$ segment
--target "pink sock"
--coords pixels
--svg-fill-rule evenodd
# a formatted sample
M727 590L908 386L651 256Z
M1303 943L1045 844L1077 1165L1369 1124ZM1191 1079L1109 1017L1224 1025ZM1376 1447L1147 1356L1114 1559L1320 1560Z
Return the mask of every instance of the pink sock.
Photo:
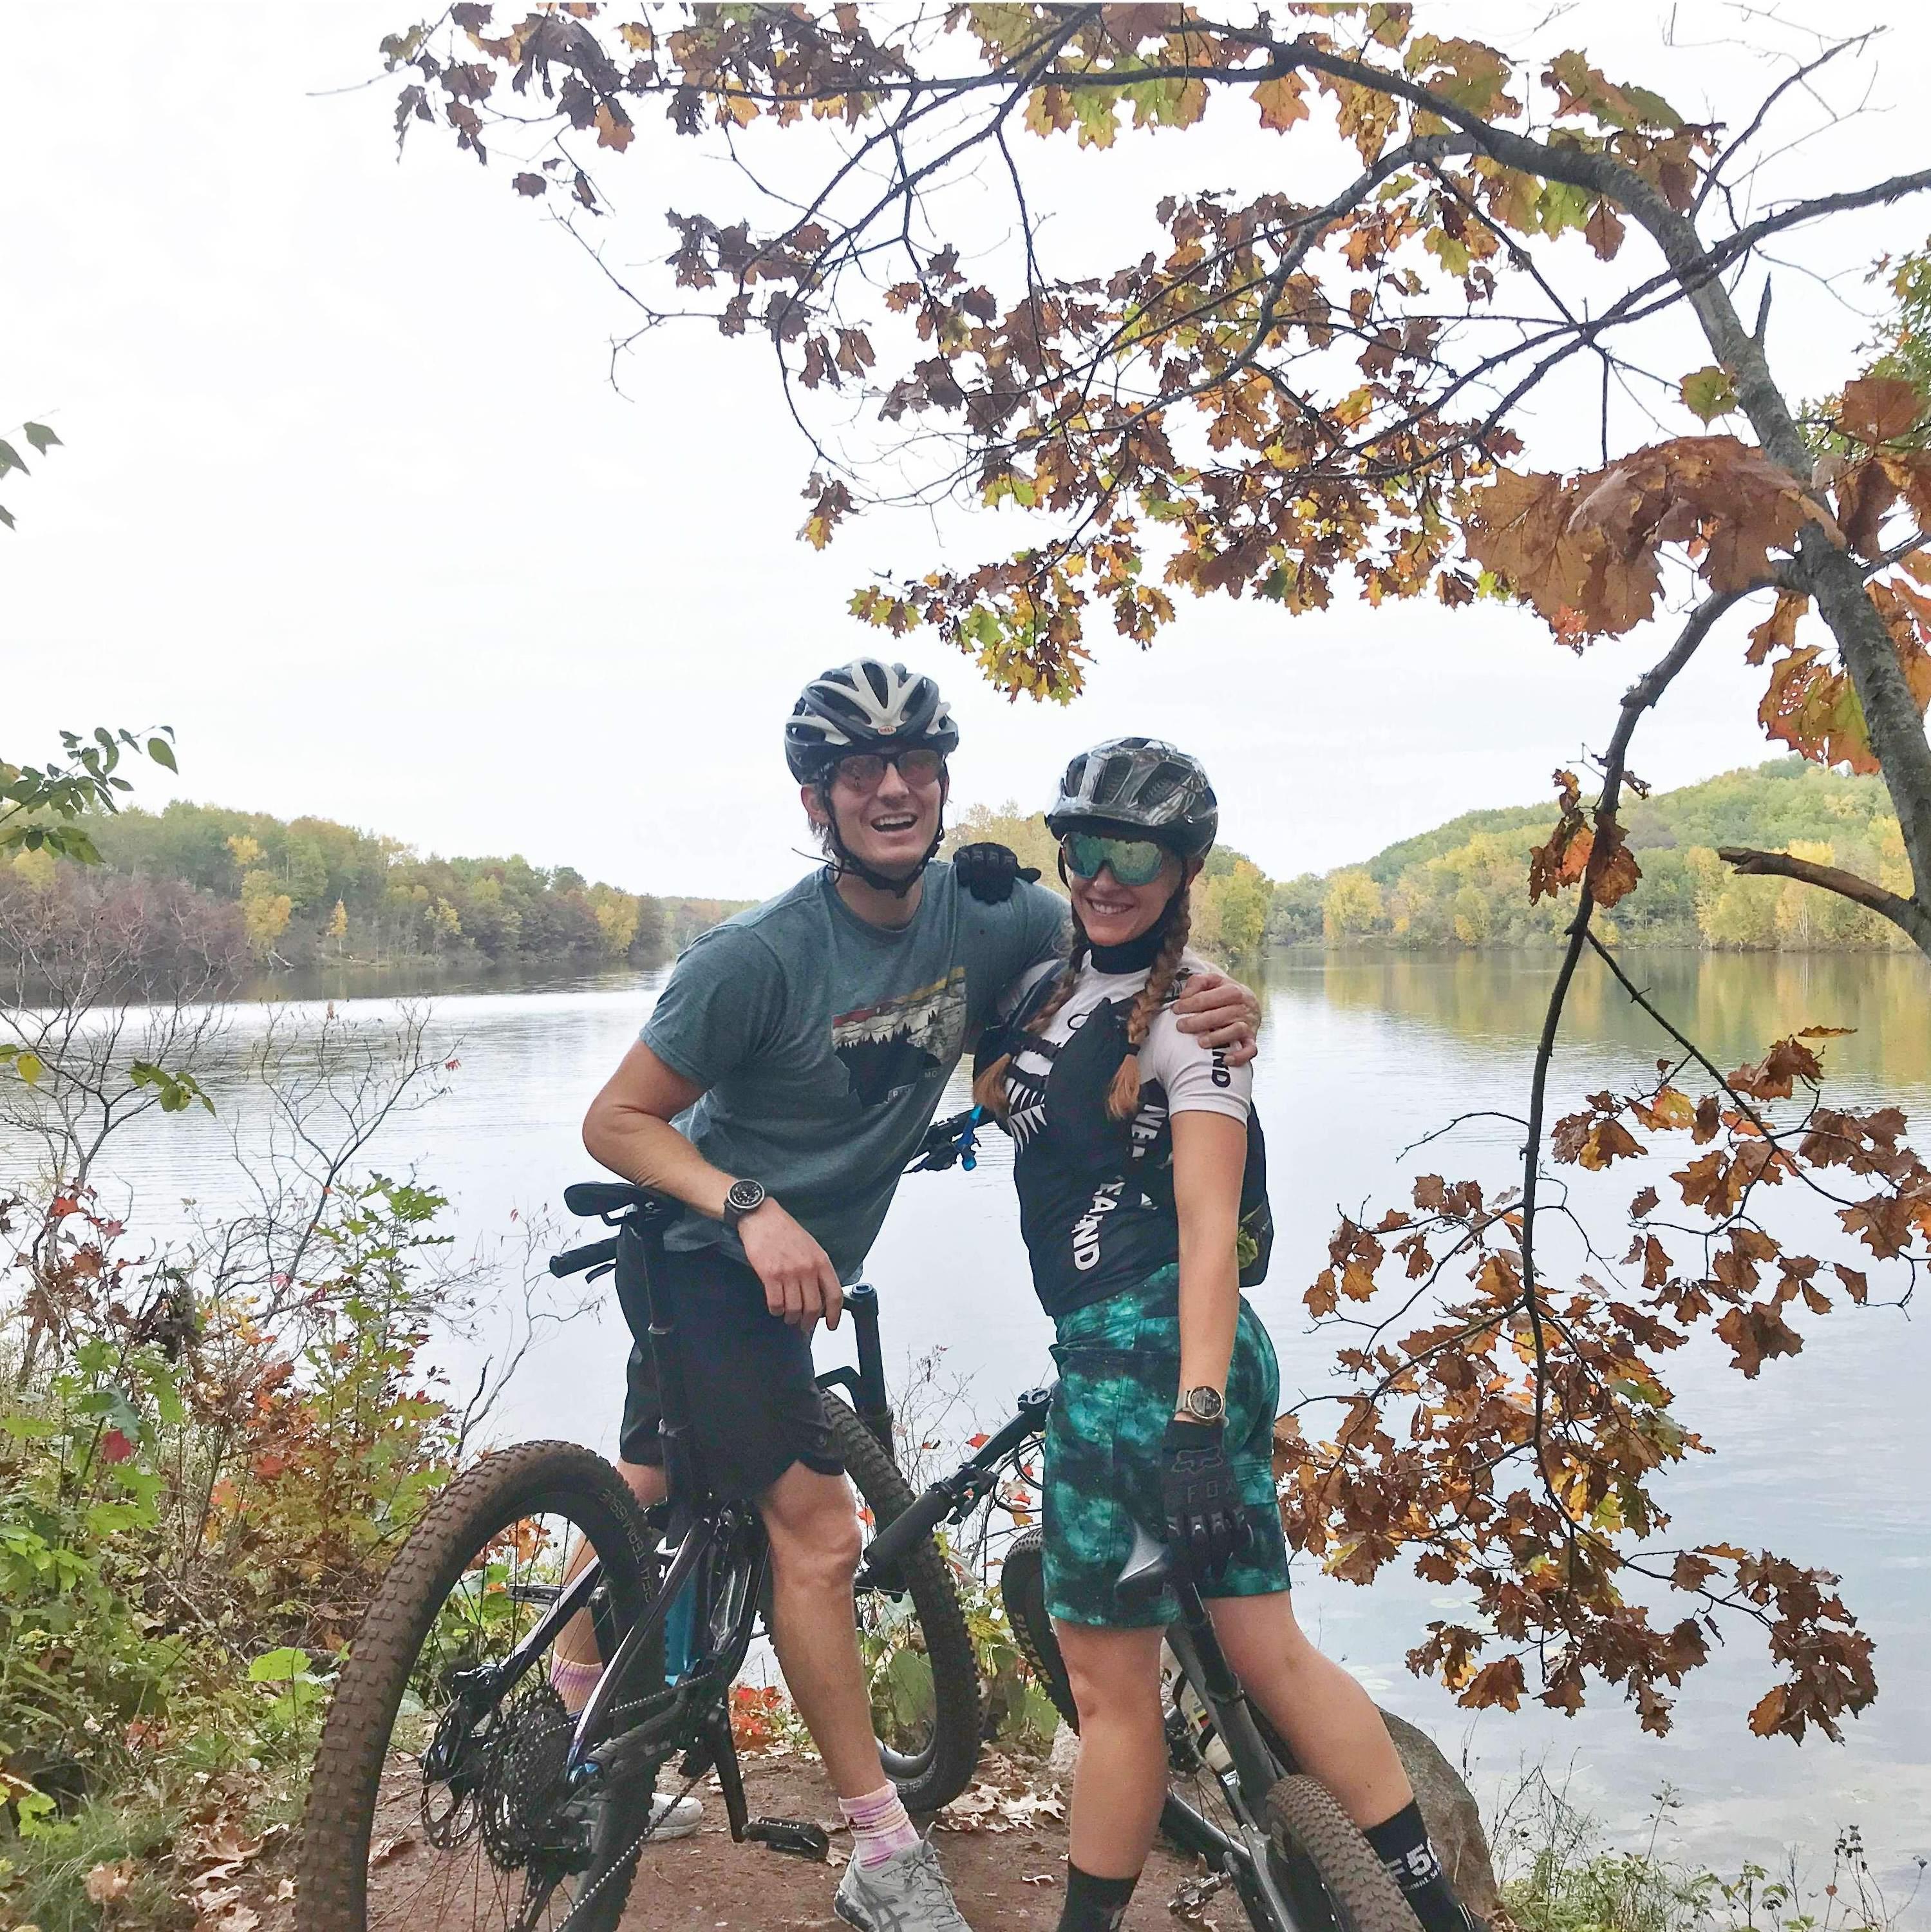
M839 1798L840 1810L854 1834L854 1855L863 1868L877 1866L898 1852L916 1849L920 1842L919 1834L911 1823L894 1785L888 1784L878 1790L856 1799Z
M568 1712L574 1715L580 1713L602 1672L602 1666L594 1663L580 1663L553 1657L550 1670L550 1681Z

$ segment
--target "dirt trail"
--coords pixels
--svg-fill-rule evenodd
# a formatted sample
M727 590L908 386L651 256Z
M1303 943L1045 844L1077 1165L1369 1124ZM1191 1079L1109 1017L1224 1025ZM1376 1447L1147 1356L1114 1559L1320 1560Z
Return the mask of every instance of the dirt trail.
M644 1856L622 1923L624 1932L843 1932L831 1909L831 1898L850 1848L848 1835L834 1836L832 1864L823 1866L730 1840L720 1799L711 1791L705 1796L706 1826L695 1838L658 1846ZM1043 1817L1031 1826L1004 1831L935 1832L934 1840L963 1912L976 1932L1022 1928L1047 1932L1057 1924L1063 1896L1064 1828L1057 1820ZM814 1762L767 1760L746 1763L745 1783L751 1813L834 1822L836 1804ZM1173 1932L1182 1923L1167 1910L1177 1887L1192 1870L1189 1864L1156 1848L1126 1922L1126 1932ZM1216 1899L1203 1918L1186 1922L1233 1932L1246 1924L1238 1905Z

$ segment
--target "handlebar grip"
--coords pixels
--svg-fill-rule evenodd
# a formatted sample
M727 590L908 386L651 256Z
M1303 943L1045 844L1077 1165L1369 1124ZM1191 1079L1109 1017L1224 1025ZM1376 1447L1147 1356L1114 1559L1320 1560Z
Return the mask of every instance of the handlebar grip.
M617 1238L614 1237L567 1250L550 1257L547 1265L553 1276L561 1277L584 1272L602 1263L615 1261L618 1246Z
M865 1570L874 1581L893 1567L916 1544L926 1538L954 1507L954 1498L943 1488L935 1484L928 1489L874 1539L865 1551Z

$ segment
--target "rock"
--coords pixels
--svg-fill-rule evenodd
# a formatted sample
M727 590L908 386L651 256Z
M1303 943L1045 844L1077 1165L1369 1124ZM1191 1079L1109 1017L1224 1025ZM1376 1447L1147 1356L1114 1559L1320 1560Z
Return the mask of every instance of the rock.
M1384 1709L1381 1713L1414 1790L1434 1844L1457 1894L1470 1910L1486 1919L1493 1917L1499 1903L1498 1887L1478 1806L1464 1780L1427 1734L1402 1718Z

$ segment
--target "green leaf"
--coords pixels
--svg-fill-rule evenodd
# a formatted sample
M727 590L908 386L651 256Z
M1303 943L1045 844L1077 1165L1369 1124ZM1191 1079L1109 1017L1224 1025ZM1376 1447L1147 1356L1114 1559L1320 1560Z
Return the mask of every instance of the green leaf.
M43 1064L37 1054L24 1050L16 1055L14 1063L16 1070L22 1079L30 1086L37 1084L44 1070Z
M1729 372L1714 364L1697 370L1682 379L1680 392L1685 405L1705 424L1738 407L1738 400Z
M23 424L23 432L26 438L38 454L44 454L49 448L60 445L61 440L51 428L39 423L30 422Z
M178 772L174 751L166 739L156 735L149 738L147 747L148 754L153 760L172 772Z
M293 1646L283 1646L267 1652L252 1660L247 1670L248 1680L253 1682L286 1682L307 1674L311 1661L307 1652Z
M10 530L16 527L16 519L4 506L0 506L0 523Z
M27 467L16 448L4 439L0 439L0 476L3 476L12 470L17 469L24 473L27 473Z

